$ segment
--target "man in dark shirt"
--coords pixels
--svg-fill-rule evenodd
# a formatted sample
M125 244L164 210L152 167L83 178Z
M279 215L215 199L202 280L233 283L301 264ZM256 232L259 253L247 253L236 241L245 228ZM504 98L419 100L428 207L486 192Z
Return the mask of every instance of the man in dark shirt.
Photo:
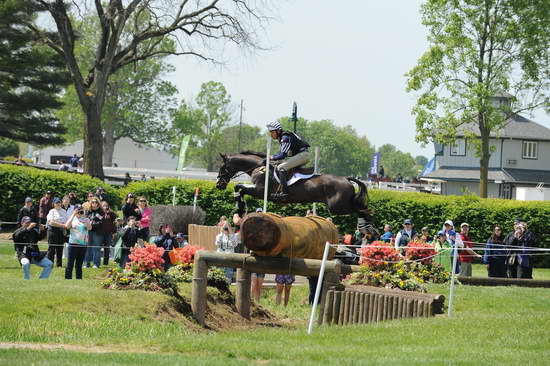
M31 219L31 223L37 223L38 225L38 217L37 210L36 206L33 205L33 201L31 197L27 197L25 200L24 206L20 209L18 214L17 221L17 222L20 227L21 223L21 219L26 216L30 218Z
M30 279L30 265L33 264L37 265L43 268L39 278L42 279L48 279L53 267L53 262L46 258L45 253L40 252L37 244L39 237L38 227L36 222L31 222L31 217L26 216L21 219L21 227L16 230L12 235L17 256L17 258L23 269L24 277L26 280Z
M533 264L533 258L529 254L529 247L534 247L536 243L536 238L533 232L532 232L527 229L527 223L523 221L520 221L514 225L514 230L508 234L504 240L503 244L511 247L508 248L510 255L508 258L508 274L510 278L521 278L532 279Z
M38 218L40 224L45 225L47 220L47 216L49 212L53 207L52 197L52 193L51 191L47 191L44 196L40 199L39 206Z

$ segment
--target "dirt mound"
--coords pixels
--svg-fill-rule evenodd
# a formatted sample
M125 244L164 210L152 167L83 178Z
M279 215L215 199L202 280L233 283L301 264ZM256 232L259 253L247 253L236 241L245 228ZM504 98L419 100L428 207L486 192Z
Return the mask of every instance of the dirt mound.
M173 297L158 306L155 312L157 319L161 321L175 321L180 323L190 329L198 331L221 331L230 329L254 327L282 327L285 323L277 319L275 315L266 309L258 305L252 304L251 309L251 320L241 317L236 308L234 295L230 292L224 291L209 287L207 297L207 305L205 317L206 321L206 327L201 327L193 318L189 297L180 295Z

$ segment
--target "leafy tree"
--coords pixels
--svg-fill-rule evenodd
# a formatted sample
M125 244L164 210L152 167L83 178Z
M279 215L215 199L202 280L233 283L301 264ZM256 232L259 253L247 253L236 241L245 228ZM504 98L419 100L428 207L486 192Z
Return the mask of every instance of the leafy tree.
M10 139L0 137L0 157L14 156L18 156L19 154L19 147L16 142Z
M384 166L385 176L394 177L398 174L404 177L414 178L418 173L415 168L416 163L415 160L410 153L405 153L397 149L394 145L389 144L385 144L379 147L378 151L380 154L380 164Z
M407 90L420 93L412 113L416 116L417 141L426 143L431 140L448 144L455 140L458 131L470 138L470 146L474 145L480 160L480 197L487 197L488 166L490 157L489 137L500 130L514 114L542 107L550 109L548 92L550 80L549 54L550 34L550 3L546 0L427 0L421 7L423 24L428 28L429 49L419 60L417 65L407 74L408 78Z
M227 91L222 83L213 81L202 83L201 89L195 99L196 106L191 105L185 101L182 102L174 117L173 125L177 136L191 134L193 138L189 149L190 161L196 161L205 166L208 171L214 171L220 146L227 146L226 143L230 141L223 133L224 128L228 126L231 116L231 98Z
M0 4L0 135L17 141L26 142L40 145L45 144L57 144L63 142L62 135L66 130L59 124L52 111L62 106L57 96L69 80L62 58L46 47L33 43L35 38L33 33L25 29L25 24L31 22L37 18L38 14L31 1L23 0L3 0Z
M122 138L131 138L135 143L165 145L171 140L171 127L169 122L175 109L177 89L173 84L162 79L167 73L173 71L173 67L166 63L167 54L144 60L137 65L126 65L110 78L107 89L107 93L101 121L103 141L103 165L111 166L116 142ZM63 97L66 106L58 112L59 119L68 129L67 139L71 141L82 139L86 118L82 110L74 87L70 87ZM87 17L83 23L78 23L79 33L83 35L75 51L81 69L88 69L92 66L88 64L93 58L93 45L97 43L100 35L97 20L93 17ZM173 40L163 40L165 49L174 48Z
M239 134L240 132L241 144L241 150L265 151L267 138L263 130L259 127L243 123L241 127L238 124L224 128L222 132L224 139L223 149L225 153L235 153L239 151Z
M423 167L427 165L429 161L427 157L420 155L419 155L415 157L415 162L417 166Z
M102 159L103 142L101 122L109 83L111 76L127 65L135 65L145 60L162 54L183 55L193 55L203 60L216 61L214 46L226 43L234 44L246 49L260 49L255 28L265 22L267 18L252 1L242 0L199 0L195 1L175 0L112 0L108 2L95 0L93 5L100 27L100 36L93 48L93 57L90 61L91 68L86 70L80 68L74 48L79 41L79 36L75 30L75 23L81 20L89 14L81 14L80 10L88 8L91 2L85 1L82 7L77 5L72 7L76 2L67 0L32 0L32 3L46 11L50 16L39 23L30 21L27 27L42 41L63 57L70 74L80 105L86 117L84 132L84 172L94 176L103 176ZM178 37L178 49L165 49L163 39ZM50 32L41 25L55 24L56 32Z

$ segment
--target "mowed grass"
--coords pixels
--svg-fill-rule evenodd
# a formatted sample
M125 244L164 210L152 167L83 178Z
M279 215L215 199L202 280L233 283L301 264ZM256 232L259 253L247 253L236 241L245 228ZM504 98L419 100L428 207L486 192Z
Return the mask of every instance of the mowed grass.
M449 318L445 315L426 319L412 319L360 326L315 328L312 336L306 335L306 324L310 308L306 303L308 286L294 286L289 308L276 307L273 303L274 291L265 291L261 303L290 326L233 329L220 332L190 330L178 317L171 318L162 311L169 298L162 294L137 291L109 291L99 288L99 270L85 269L84 280L63 281L63 272L56 269L48 281L22 281L21 269L13 257L13 247L0 246L0 344L13 342L26 343L71 345L70 350L0 349L0 365L116 365L144 364L168 365L181 364L216 365L259 364L282 365L293 364L304 365L335 364L339 365L376 364L439 365L451 364L470 365L548 365L550 358L550 289L536 289L513 287L484 287L456 286L454 317ZM448 285L432 285L430 291L448 295ZM535 269L535 278L550 279L550 270ZM474 272L486 276L485 267L477 265ZM32 265L32 275L36 278L39 268ZM184 287L181 292L188 294L190 288Z

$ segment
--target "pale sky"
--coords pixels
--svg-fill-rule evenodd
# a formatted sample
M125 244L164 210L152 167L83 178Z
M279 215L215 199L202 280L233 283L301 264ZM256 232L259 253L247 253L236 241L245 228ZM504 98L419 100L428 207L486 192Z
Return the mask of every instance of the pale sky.
M413 0L349 0L344 2L311 0L295 0L282 3L277 11L279 20L271 23L267 29L269 45L274 49L262 52L252 57L242 56L229 62L222 68L186 57L175 57L170 60L177 70L169 77L186 99L192 98L199 92L201 83L211 80L222 82L236 104L244 100L244 122L261 126L277 118L290 115L293 101L298 103L298 115L309 120L331 119L338 126L351 125L377 147L386 143L394 144L399 149L415 156L421 154L431 158L434 149L431 144L423 148L414 141L415 123L410 111L414 103L414 96L405 92L405 73L412 68L427 48L426 31L420 20L419 7L421 1ZM535 121L550 128L550 118L542 112L535 114ZM236 113L234 123L239 121Z

